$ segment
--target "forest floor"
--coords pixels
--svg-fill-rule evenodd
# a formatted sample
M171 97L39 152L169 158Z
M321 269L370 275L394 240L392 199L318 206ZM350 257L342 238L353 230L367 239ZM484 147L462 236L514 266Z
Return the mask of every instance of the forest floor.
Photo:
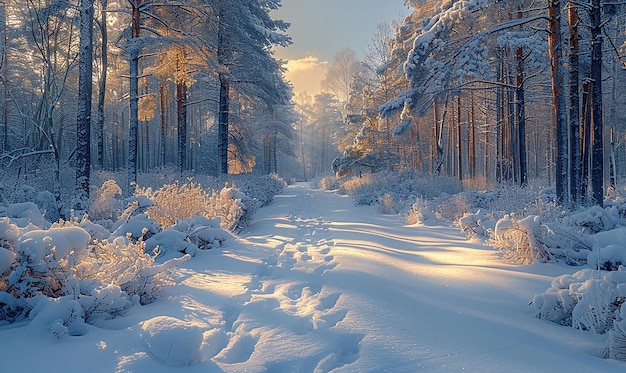
M507 265L498 252L478 241L467 240L456 227L437 225L406 225L400 216L380 215L375 207L354 207L350 198L330 192L311 189L309 184L301 183L287 187L271 204L259 210L249 228L217 249L203 252L173 272L175 286L167 287L153 304L133 307L126 316L89 327L87 335L57 339L35 322L0 328L0 360L3 372L181 372L455 372L463 370L473 372L623 372L626 363L599 358L606 337L536 319L529 304L535 294L546 291L555 276L580 270L560 264ZM187 368L173 367L190 356L192 360Z

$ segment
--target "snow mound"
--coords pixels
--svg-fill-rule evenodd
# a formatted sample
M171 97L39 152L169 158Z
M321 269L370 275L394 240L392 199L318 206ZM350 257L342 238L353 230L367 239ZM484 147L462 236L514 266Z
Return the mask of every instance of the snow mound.
M27 258L32 263L39 263L49 251L53 248L54 257L58 260L69 254L73 251L77 254L81 253L85 250L90 239L89 233L81 227L62 227L52 228L48 230L34 230L27 233L22 236L19 241L18 253Z
M36 204L32 202L25 202L21 203L11 204L7 207L6 215L10 220L20 228L24 228L31 224L43 228L47 227L51 224L46 221Z
M174 318L166 316L158 316L143 322L141 326L141 337L151 356L162 363L167 366L190 366L200 363L202 359L201 350L203 339L203 330L200 326Z

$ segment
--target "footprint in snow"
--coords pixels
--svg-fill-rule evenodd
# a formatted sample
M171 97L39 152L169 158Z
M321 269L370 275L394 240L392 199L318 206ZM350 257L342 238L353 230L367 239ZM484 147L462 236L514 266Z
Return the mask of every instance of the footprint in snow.
M255 350L258 338L248 334L234 334L229 343L214 359L217 361L229 364L242 363L249 360Z
M327 310L333 308L337 303L341 295L341 293L332 293L327 295L320 298L319 301L320 302L317 308L319 310Z
M326 328L326 329L334 327L340 322L344 320L347 314L348 310L340 310L336 312L331 312L324 314L319 315L313 319L314 329L322 329Z
M321 265L314 270L314 272L318 275L322 276L326 274L327 272L331 270L337 266L337 263L333 263L329 261L327 261L327 262Z
M332 350L337 351L330 354L321 359L314 370L315 373L328 372L333 370L355 362L359 358L360 352L360 343L363 338L363 335L355 334L348 334L338 337L335 343L336 347Z

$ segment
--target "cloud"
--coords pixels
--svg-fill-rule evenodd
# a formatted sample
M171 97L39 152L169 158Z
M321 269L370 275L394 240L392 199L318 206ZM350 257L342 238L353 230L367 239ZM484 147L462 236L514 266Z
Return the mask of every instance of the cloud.
M321 69L321 68L325 69L329 62L325 61L321 61L316 57L312 56L308 56L300 59L292 59L287 62L287 68L290 72L307 71Z
M311 95L319 94L321 90L320 82L324 79L328 65L328 61L320 61L316 56L308 56L300 59L294 59L288 60L286 66L287 70L286 75L287 80L291 82L294 87L295 94L305 92Z

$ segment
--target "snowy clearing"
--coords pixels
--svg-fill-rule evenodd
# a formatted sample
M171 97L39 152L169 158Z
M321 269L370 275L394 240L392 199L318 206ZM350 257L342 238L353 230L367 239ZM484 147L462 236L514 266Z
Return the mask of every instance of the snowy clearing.
M81 336L56 338L42 325L48 325L55 312L41 312L33 321L0 328L0 359L4 372L166 372L170 371L211 372L454 372L463 370L481 372L541 372L556 371L601 372L624 371L625 363L599 358L607 337L561 326L535 318L528 304L535 294L546 291L554 277L581 269L560 264L506 265L497 251L478 242L467 241L458 228L441 226L405 226L400 216L380 215L374 207L353 207L351 198L313 189L302 183L287 187L271 204L257 211L254 222L235 240L225 241L222 248L198 252L196 257L174 271L178 285L165 288L162 298L146 306L133 306L125 317L98 323Z

